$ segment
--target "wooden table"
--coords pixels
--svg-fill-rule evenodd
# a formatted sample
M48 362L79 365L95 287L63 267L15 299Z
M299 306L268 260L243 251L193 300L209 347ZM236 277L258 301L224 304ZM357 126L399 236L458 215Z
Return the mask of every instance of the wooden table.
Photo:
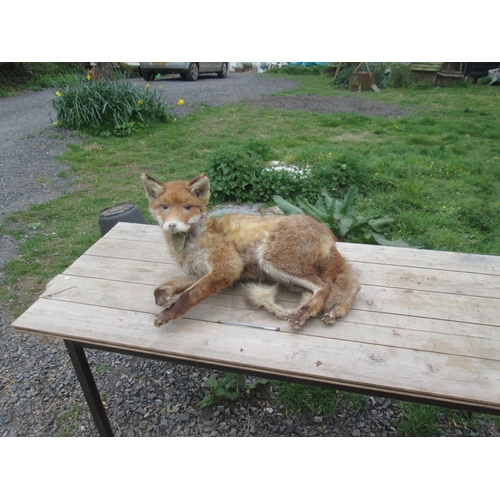
M94 348L236 372L351 391L450 406L500 415L500 257L341 243L339 249L359 271L362 287L351 310L346 317L329 326L317 319L310 320L299 333L266 311L249 309L238 286L220 293L194 308L182 319L157 328L153 326L154 315L161 309L154 304L153 291L157 284L181 272L170 259L159 226L119 223L61 274L51 281L42 295L12 326L17 330L64 339L100 433L109 436L112 432L86 359L84 348ZM223 324L219 321L251 324L269 329ZM283 294L282 301L296 300L292 294Z

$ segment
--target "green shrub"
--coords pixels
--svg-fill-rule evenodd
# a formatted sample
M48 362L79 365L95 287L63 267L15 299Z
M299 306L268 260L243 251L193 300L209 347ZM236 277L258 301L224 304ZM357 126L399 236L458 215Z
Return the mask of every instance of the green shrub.
M280 68L271 68L266 72L273 74L302 75L314 75L316 76L333 75L336 69L324 64L314 64L310 66L306 66L293 64L291 65L287 65Z
M257 141L250 141L242 146L223 146L210 155L206 169L211 181L211 199L214 204L227 202L246 203L267 202L271 200L273 195L278 193L284 196L293 196L314 190L319 181L315 181L310 168L288 167L281 165L272 165L269 160L273 157L273 152L265 143Z
M388 79L388 87L393 88L404 88L410 86L411 80L411 71L409 65L395 64L390 67L390 75Z
M21 87L30 84L41 85L41 82L51 83L51 79L58 76L79 71L83 72L84 66L78 63L54 63L32 62L2 62L0 65L0 85L4 85L17 86Z
M129 135L134 131L137 124L145 124L149 122L164 122L175 117L172 112L163 101L161 90L151 88L147 85L143 87L138 87L126 80L111 80L101 79L94 81L87 77L79 76L63 88L58 89L53 104L57 113L56 124L73 129L86 131L92 134L102 134Z
M210 178L211 199L213 203L221 203L229 201L234 201L238 203L246 202L253 203L261 200L261 193L262 188L259 174L262 169L263 161L258 151L253 147L223 146L209 156L208 162L206 170Z
M374 75L374 82L380 89L393 88L402 88L411 86L411 71L409 65L394 63L396 64L378 63L368 63L368 65L364 64L357 71L364 72L370 70ZM350 78L354 71L357 67L358 63L343 63L346 65L341 68L336 80L335 85L341 88L348 88ZM387 71L389 68L390 72Z
M335 86L344 89L348 88L349 79L359 63L342 63L342 66L338 73L337 77L335 81Z
M316 164L312 166L305 164L305 157L300 159L297 165L287 165L277 161L269 162L273 157L273 150L264 143L255 140L241 146L223 146L210 155L206 168L211 180L212 203L228 202L245 203L270 202L275 194L290 199L301 196L306 198L316 196L325 185L332 186L338 193L345 194L352 184L359 185L362 190L370 182L369 175L354 156L336 160L327 155L319 155L313 158Z
M477 85L488 85L491 83L492 79L489 75L487 76L482 77L477 80Z
M62 81L65 75L77 73L83 74L85 70L84 64L78 63L56 63L34 62L0 62L0 97L5 97L11 95L15 92L21 90L41 90L45 88L54 86L54 81Z

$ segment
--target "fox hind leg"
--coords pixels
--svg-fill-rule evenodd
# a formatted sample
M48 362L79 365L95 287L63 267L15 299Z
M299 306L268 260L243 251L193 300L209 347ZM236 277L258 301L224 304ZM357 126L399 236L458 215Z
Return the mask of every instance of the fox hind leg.
M315 269L306 265L301 266L300 272L291 272L273 265L272 260L261 260L261 268L271 277L285 286L300 287L312 293L308 298L310 299L298 309L289 319L289 324L295 329L300 329L310 317L314 317L323 309L324 303L331 291L331 281L322 279L317 273Z
M323 321L328 324L333 324L337 318L343 317L348 312L352 305L358 292L361 288L355 273L350 266L346 265L345 271L339 274L332 285L330 294L325 302L324 309Z
M308 302L298 309L295 315L289 319L289 324L295 329L300 329L306 322L309 318L314 317L323 309L324 303L330 292L330 286L326 283L323 284L312 291L312 295ZM310 284L314 286L313 283Z
M279 285L266 285L254 283L250 283L245 285L244 286L247 300L253 307L263 307L270 312L274 314L280 319L288 320L292 317L309 301L312 296L312 292L302 289L302 293L299 305L297 307L289 309L283 307L276 302L276 297L279 290Z

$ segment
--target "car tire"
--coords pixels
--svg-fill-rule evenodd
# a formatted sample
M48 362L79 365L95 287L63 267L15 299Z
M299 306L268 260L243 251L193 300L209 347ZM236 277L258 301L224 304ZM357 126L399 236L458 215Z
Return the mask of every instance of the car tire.
M226 78L228 69L227 63L222 63L221 66L221 71L217 73L217 76L220 78Z
M186 73L185 74L186 79L189 81L195 81L198 79L199 73L199 68L197 63L190 63L189 67Z
M141 70L141 74L144 80L148 81L154 81L156 76L156 73L152 72L148 72Z

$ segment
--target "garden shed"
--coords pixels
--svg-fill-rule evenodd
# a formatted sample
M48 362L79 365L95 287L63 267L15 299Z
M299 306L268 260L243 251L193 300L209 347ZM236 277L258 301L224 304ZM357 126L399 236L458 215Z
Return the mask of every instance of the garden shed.
M467 63L453 62L414 62L410 64L410 68L416 81L425 81L433 85L444 86L458 81L464 78L465 64Z

